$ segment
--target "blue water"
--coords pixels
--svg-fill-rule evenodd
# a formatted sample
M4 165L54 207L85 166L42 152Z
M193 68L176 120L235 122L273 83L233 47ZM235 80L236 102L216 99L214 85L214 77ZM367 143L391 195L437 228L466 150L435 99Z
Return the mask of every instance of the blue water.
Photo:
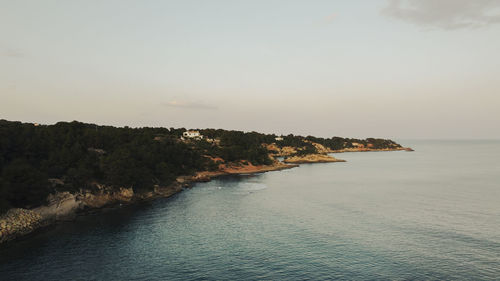
M61 224L24 240L0 248L0 280L309 280L500 280L500 141L402 141L416 152L381 152L347 153L335 155L349 162L305 165L293 169L250 176L229 177L199 184L173 197L148 203L81 217L77 221Z

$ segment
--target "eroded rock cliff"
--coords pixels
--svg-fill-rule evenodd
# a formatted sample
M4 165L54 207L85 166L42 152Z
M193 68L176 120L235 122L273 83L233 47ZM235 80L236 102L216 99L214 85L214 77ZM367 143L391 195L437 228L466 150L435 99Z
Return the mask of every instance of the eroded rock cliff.
M0 217L0 243L15 239L30 233L39 228L58 221L72 220L81 211L85 209L95 209L114 204L129 203L135 200L142 200L157 197L168 197L180 191L183 187L177 182L169 187L155 187L154 191L136 194L132 188L116 188L100 185L93 191L87 190L82 190L76 193L64 192L49 195L47 199L47 204L30 210L17 208L9 210L7 213Z

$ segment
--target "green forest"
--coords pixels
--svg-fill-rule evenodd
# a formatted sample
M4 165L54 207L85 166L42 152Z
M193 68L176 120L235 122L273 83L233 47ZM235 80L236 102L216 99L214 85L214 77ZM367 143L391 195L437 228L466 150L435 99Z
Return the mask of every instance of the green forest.
M156 185L163 186L171 184L178 176L192 174L197 171L217 169L217 163L210 159L217 157L227 162L247 161L255 165L267 165L273 162L268 150L262 145L275 142L276 135L217 129L202 129L198 131L206 138L197 141L193 140L185 141L181 140L182 133L187 129L141 127L139 128L103 126L78 122L60 122L53 125L38 125L27 123L0 120L0 213L12 207L33 207L44 203L48 195L57 191L76 191L82 189L93 189L96 183L119 187L131 187L138 192L150 190ZM288 135L276 145L297 147L300 154L316 153L316 149L309 141L322 144L332 149L338 149L349 147L354 142L367 144L371 142L374 148L383 148L398 145L391 140L375 139L358 140L335 137L329 139ZM212 143L206 139L218 141Z

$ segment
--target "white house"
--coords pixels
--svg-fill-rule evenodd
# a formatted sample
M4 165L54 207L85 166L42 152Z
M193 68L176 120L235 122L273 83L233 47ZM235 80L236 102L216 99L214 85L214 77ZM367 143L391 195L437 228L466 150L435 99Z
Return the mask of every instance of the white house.
M275 141L283 141L283 137L275 137Z
M189 130L184 132L183 133L183 137L185 138L198 139L202 139L203 137L200 133L199 131Z

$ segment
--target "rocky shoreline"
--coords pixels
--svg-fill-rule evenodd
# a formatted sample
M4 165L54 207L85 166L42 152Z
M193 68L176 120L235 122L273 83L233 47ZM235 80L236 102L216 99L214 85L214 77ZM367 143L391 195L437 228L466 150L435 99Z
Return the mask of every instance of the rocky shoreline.
M207 182L214 178L227 175L250 174L269 172L293 168L305 163L316 163L345 162L345 160L339 159L326 154L327 153L358 152L373 151L414 151L410 148L399 147L387 149L355 148L324 151L325 153L288 157L282 162L276 161L272 164L255 166L249 163L241 163L220 166L217 171L202 171L192 175L178 177L175 182L166 187L155 187L153 191L137 193L131 188L116 188L95 183L95 190L81 190L77 193L61 192L50 195L47 204L33 209L23 209L19 208L11 209L0 217L0 244L22 237L42 227L62 221L72 220L80 213L91 210L96 210L114 204L126 204L163 197L169 197L181 191L195 182Z
M82 190L76 193L64 192L49 195L47 204L31 209L23 209L19 208L11 209L6 213L0 217L0 244L9 241L14 240L30 233L40 228L62 221L68 221L72 220L80 213L91 210L96 210L108 206L116 204L127 204L161 195L169 196L183 189L176 184L165 188L155 188L155 191L148 193L135 194L132 188L115 188L103 186L99 186L98 191Z
M286 163L302 164L309 163L320 163L341 162L346 162L346 161L342 159L338 159L332 156L324 154L311 154L307 155L301 156L296 156L285 158L284 161Z
M377 152L396 151L410 151L408 152L414 151L412 148L408 147L398 147L396 148L384 148L380 149L370 148L347 148L339 150L328 150L328 153L335 153L354 152Z
M276 162L271 165L254 166L250 164L231 167L226 167L222 170L216 171L205 171L199 172L194 175L178 177L174 183L166 187L155 187L153 191L142 193L135 193L132 188L114 188L107 186L96 184L97 191L82 190L76 193L62 192L50 195L47 204L36 208L30 209L15 208L0 216L0 244L20 238L41 228L59 222L72 220L79 214L91 210L97 210L110 205L127 204L163 197L164 198L169 197L181 191L185 188L196 182L205 182L209 181L213 178L227 175L250 174L294 168L298 165Z

